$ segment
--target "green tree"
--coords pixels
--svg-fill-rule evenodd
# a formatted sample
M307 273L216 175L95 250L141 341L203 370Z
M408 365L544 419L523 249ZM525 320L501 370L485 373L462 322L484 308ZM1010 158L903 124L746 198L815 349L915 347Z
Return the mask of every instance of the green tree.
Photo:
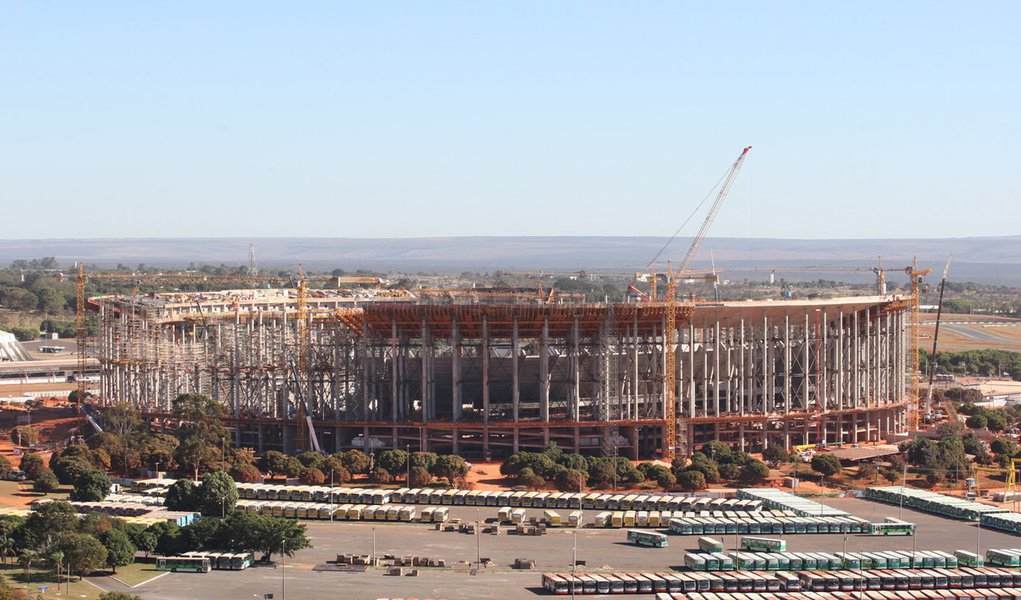
M64 501L51 501L36 507L29 515L15 537L20 538L20 547L48 550L53 540L58 540L77 529L79 522L77 514L70 504Z
M695 491L703 489L706 487L705 475L699 471L691 470L687 471L681 472L677 478L677 483L684 491Z
M733 458L733 449L727 444L720 441L713 440L704 444L700 451L705 456L717 463L722 464L731 462Z
M45 465L41 457L36 454L25 454L21 456L20 467L24 472L27 478L33 480L40 474L45 467Z
M410 479L408 483L409 487L423 487L432 482L433 477L425 467L419 466L412 466L410 474Z
M33 490L44 494L44 495L57 490L59 486L59 483L54 473L49 469L44 469L36 478L33 484Z
M448 455L442 455L438 457L430 472L435 476L442 479L446 479L452 487L456 482L461 481L467 476L469 469L467 464L461 456L450 454Z
M371 465L371 458L361 450L353 449L340 454L339 458L347 470L353 474L363 474L368 473ZM334 456L337 457L336 453Z
M165 434L154 434L146 437L142 443L139 451L140 453L139 459L143 465L150 469L159 470L168 470L173 468L174 462L174 456L176 449L179 445L179 441L175 437Z
M179 479L169 486L164 500L164 504L168 510L188 512L198 510L200 506L200 500L199 493L191 480L185 479Z
M790 452L782 445L777 443L771 443L763 452L763 459L769 464L774 467L788 460L790 456Z
M411 467L421 467L430 470L434 467L438 459L438 454L431 452L413 452L409 457Z
M115 528L113 528L103 533L98 539L107 552L106 566L110 566L115 574L117 566L125 566L132 563L137 549L125 533Z
M838 458L834 455L830 453L818 453L812 458L811 465L812 470L826 477L831 477L841 472L842 466Z
M323 454L312 450L301 452L296 458L304 467L317 469L323 472L326 458Z
M380 452L376 465L384 469L391 474L403 472L406 468L408 455L405 451L397 449L391 449Z
M83 576L88 575L100 567L106 565L108 552L106 548L93 536L86 534L72 533L65 538L58 548L64 553L65 561L73 575L77 575L80 580Z
M181 443L176 449L174 457L177 464L196 473L218 469L222 466L222 455L229 438L229 433L220 421L224 413L223 405L207 396L199 394L181 394L172 402L172 411L182 420L175 433Z
M15 554L17 549L17 543L14 537L6 533L0 534L0 564L7 565L7 558Z
M139 534L133 537L132 542L135 544L139 551L144 552L147 557L153 552L155 551L158 540L156 536L153 532L146 530L142 530Z
M702 473L707 483L719 483L722 478L717 463L707 458L699 453L695 453L692 458L692 461L686 470L695 470ZM732 460L732 455L728 455L728 460Z
M78 456L59 456L56 461L51 461L51 468L60 483L66 485L71 485L85 472L95 468L86 458Z
M536 473L531 467L524 467L518 474L518 480L520 484L532 489L540 489L545 486L546 483L544 478Z
M0 455L0 478L7 477L12 472L13 468L9 460L4 455Z
M616 476L616 467L614 463L607 459L599 459L594 461L590 461L588 483L590 487L597 488L605 488L610 486L613 482Z
M767 480L769 476L769 468L764 462L757 460L750 460L741 467L741 479L746 482L756 484L761 483Z
M199 507L203 516L224 516L233 512L239 498L236 483L224 470L211 473L207 473L203 478L199 492Z
M555 481L556 487L560 492L578 492L582 490L586 481L588 476L584 471L576 469L566 469L557 476Z
M324 473L326 479L331 481L335 484L345 484L352 480L352 475L339 459L331 457L325 462L326 470Z
M251 550L262 552L266 561L269 561L273 553L281 552L290 558L296 551L311 547L310 541L306 535L306 526L294 520L266 517L259 521L258 533L255 537L258 541L259 547Z
M975 429L981 429L986 427L988 423L987 418L983 415L971 415L966 420L966 424L968 428Z
M84 472L78 476L73 485L73 489L70 495L70 499L76 501L101 501L108 495L112 484L110 477L103 471L96 469L92 469Z

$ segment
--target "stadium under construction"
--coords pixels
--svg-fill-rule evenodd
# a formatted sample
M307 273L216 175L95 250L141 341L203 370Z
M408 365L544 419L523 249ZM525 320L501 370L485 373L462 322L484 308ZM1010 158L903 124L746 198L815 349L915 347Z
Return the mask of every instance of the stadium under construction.
M906 430L909 300L891 295L829 299L676 304L648 302L592 304L568 300L546 301L463 295L426 299L369 291L313 290L265 289L92 298L88 306L99 313L100 331L93 352L101 364L101 403L128 402L170 426L172 399L183 393L204 393L222 403L236 445L263 450L292 450L319 445L323 450L409 448L497 459L518 450L538 450L552 442L568 450L645 458L663 453L667 384L674 381L681 454L711 440L720 440L753 453L771 444L846 443L877 441ZM663 335L673 305L678 336ZM665 372L671 362L677 367L673 377Z

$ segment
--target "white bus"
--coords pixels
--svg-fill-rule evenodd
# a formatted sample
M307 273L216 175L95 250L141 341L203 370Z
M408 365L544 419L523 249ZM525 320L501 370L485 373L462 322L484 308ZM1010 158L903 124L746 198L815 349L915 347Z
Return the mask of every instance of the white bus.
M631 529L627 531L627 542L642 546L655 547L668 547L668 539L667 535L659 532L651 531L644 531Z

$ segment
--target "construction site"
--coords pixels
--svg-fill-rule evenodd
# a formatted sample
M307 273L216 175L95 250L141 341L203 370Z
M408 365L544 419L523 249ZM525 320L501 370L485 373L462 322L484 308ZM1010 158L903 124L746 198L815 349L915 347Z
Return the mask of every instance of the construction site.
M93 297L89 304L98 311L101 330L95 351L101 366L101 402L129 402L155 418L171 419L171 401L181 393L205 393L223 404L236 444L258 450L412 448L495 460L518 450L537 450L553 442L568 450L645 458L692 451L708 440L721 440L753 453L771 444L853 443L877 441L906 430L908 341L905 332L911 302L903 298L875 296L814 301L759 301L716 303L631 302L627 303L540 302L465 294L416 300L321 290L303 301L293 289ZM670 312L676 334L669 335Z
M678 301L678 281L693 277L692 264L751 147L745 147L721 180L718 193L684 257L664 273L645 274L652 287L646 294L632 284L621 302L592 303L576 295L524 290L463 290L309 289L301 270L295 288L108 296L84 300L85 272L78 268L80 362L85 364L84 306L98 311L100 332L93 353L100 363L101 403L127 402L166 424L173 424L172 401L182 393L206 394L222 404L236 445L266 451L408 448L491 460L553 444L575 452L641 458L685 456L710 440L721 440L749 453L774 445L871 443L908 430L906 380L918 370L909 360L905 315L917 315L917 274L912 268L912 298L886 295L882 270L876 296L810 300L715 302ZM666 283L666 295L656 293L660 280Z

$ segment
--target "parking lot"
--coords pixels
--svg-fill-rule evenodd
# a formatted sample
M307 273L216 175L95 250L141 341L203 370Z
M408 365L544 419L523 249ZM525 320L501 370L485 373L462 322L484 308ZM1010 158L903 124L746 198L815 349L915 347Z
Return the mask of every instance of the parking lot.
M663 571L683 565L683 553L696 547L697 536L671 536L668 549L641 548L626 543L623 529L552 529L544 536L495 535L476 536L434 530L431 526L417 523L333 522L307 521L308 529L314 548L301 551L282 568L260 567L242 572L212 572L204 575L170 574L133 590L146 598L174 600L189 598L250 598L272 592L276 598L348 598L356 600L390 597L466 599L485 598L534 598L544 593L539 587L541 571L569 571L576 535L578 557L590 570ZM956 521L905 509L902 518L919 524L917 538L846 535L847 550L911 550L915 542L918 549L965 550L1021 547L1021 538L985 529L980 531L974 523ZM313 567L345 553L370 554L375 540L376 554L415 555L446 560L448 570L422 569L418 577L395 577L384 575L384 569L369 569L364 572L316 572ZM822 499L822 502L875 522L901 513L897 507L854 498ZM842 551L846 538L841 534L786 535L789 551ZM497 508L451 507L451 517L472 521L496 516ZM493 566L471 576L468 564L478 556L491 559ZM532 571L515 571L510 567L516 558L534 559L538 567ZM729 535L723 540L729 550L736 546L738 536ZM541 516L541 509L530 509L528 515ZM586 520L591 520L591 511L585 511ZM649 598L653 596L627 596L631 598Z

